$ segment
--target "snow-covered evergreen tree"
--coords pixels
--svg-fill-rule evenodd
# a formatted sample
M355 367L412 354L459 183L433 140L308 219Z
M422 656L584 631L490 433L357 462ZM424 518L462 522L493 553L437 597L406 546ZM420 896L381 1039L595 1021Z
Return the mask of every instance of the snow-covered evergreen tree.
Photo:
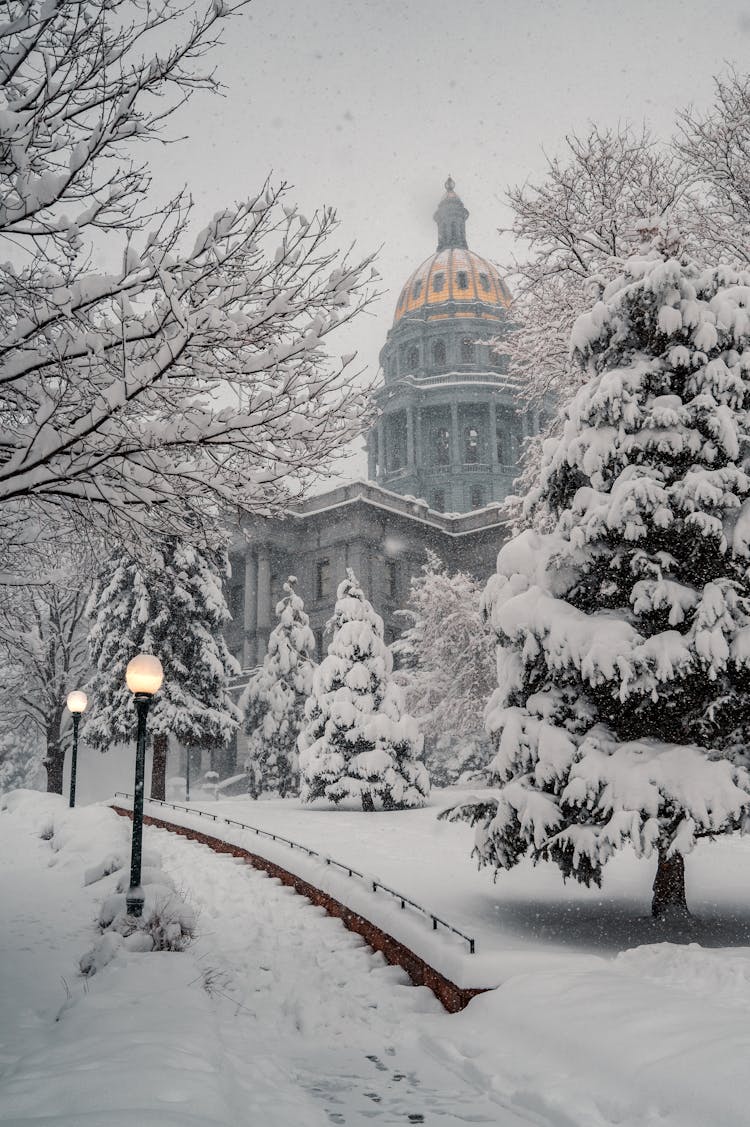
M407 608L402 614L412 622L390 649L402 664L393 677L403 688L406 708L418 721L426 741L426 759L433 785L446 785L459 779L480 774L488 761L488 743L483 723L484 706L496 680L495 639L483 621L481 611L482 585L466 572L449 573L436 553L430 552L421 574L412 579Z
M699 839L740 828L750 800L745 748L750 734L750 478L748 470L750 423L750 276L724 268L703 270L653 250L627 261L590 312L577 319L572 348L586 381L566 410L561 438L546 442L538 489L525 508L539 522L504 546L486 593L486 609L500 644L498 687L487 709L488 728L498 743L492 768L502 785L498 796L453 811L477 824L476 851L480 863L509 869L529 850L584 883L599 882L603 866L621 844L630 843L639 856L659 855L652 908L655 915L686 911L683 857Z
M404 714L402 692L392 679L392 655L383 640L383 623L365 596L350 568L344 581L338 586L335 612L328 626L334 631L327 655L314 672L312 693L306 705L306 721L299 738L302 800L307 803L323 797L336 804L346 799L360 800L364 811L422 806L429 795L429 774L420 759L423 741L415 719Z
M152 797L164 798L166 743L169 734L186 747L215 748L225 746L240 724L241 714L229 695L228 682L240 669L227 647L221 630L229 617L221 582L229 570L225 547L200 548L172 537L146 558L136 559L123 552L114 557L111 571L97 583L87 607L92 623L89 639L91 658L96 670L91 689L91 711L86 717L85 734L88 742L105 750L109 744L133 739L136 719L132 696L125 683L125 669L131 658L141 651L157 655L164 669L164 682L149 712L149 731L154 740L154 764L152 772Z
M281 797L299 791L299 767L297 741L304 718L305 703L312 690L315 642L302 599L296 591L296 576L290 576L284 586L285 595L275 607L279 622L270 635L263 663L251 678L240 702L250 739L245 767L250 780L250 793L255 797L265 790L278 792Z

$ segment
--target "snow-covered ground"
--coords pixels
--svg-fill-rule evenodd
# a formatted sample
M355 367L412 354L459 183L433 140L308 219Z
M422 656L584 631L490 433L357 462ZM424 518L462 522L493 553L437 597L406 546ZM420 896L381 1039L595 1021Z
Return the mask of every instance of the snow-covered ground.
M746 846L728 841L689 858L690 893L704 946L657 943L645 919L650 871L623 856L600 894L565 888L542 869L503 879L495 886L466 860L466 829L434 822L435 809L392 816L299 810L294 803L217 803L211 810L257 824L265 819L279 831L360 863L407 892L407 883L458 923L475 922L483 947L496 942L493 958L507 960L501 986L453 1017L445 1014L426 990L415 988L345 929L281 885L241 864L160 830L146 829L146 842L199 913L198 935L184 954L120 954L91 980L77 976L77 959L93 944L98 903L114 888L115 875L84 888L82 873L109 853L127 853L130 824L100 806L67 811L63 799L27 793L14 796L0 818L0 893L3 905L0 974L0 1123L61 1126L141 1124L147 1127L341 1124L484 1123L507 1127L738 1127L747 1123L750 983Z
M474 832L465 824L437 820L437 812L466 797L466 790L434 791L428 808L366 816L356 810L301 807L297 800L254 801L242 798L190 804L197 809L278 833L331 857L348 863L412 898L477 939L477 956L469 955L465 944L440 932L433 936L428 920L403 913L381 894L361 899L348 878L306 864L300 854L251 835L237 840L304 876L311 875L348 903L357 894L356 907L401 938L462 986L495 985L516 974L579 960L585 955L612 956L626 949L671 938L684 942L688 937L706 947L750 946L750 839L727 838L699 845L686 862L688 900L694 914L689 936L671 933L651 921L650 901L655 862L639 861L626 849L606 867L602 889L587 889L572 882L564 885L556 866L523 864L493 882L490 869L479 870L470 857ZM164 818L188 822L213 834L213 824L165 810Z

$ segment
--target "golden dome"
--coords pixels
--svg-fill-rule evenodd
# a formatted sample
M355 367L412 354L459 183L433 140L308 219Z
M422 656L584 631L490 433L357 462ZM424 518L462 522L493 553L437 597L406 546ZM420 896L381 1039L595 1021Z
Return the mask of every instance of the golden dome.
M403 287L395 310L394 325L406 316L415 315L431 320L459 317L477 317L494 320L511 305L511 296L507 286L495 267L488 261L467 248L450 246L436 252L414 271ZM453 303L451 309L445 309L446 303ZM464 303L467 309L460 309Z

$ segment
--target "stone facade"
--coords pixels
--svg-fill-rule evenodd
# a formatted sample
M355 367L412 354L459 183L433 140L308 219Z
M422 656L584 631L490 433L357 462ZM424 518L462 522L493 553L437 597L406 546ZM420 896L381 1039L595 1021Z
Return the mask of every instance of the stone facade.
M336 588L350 566L385 622L386 641L392 641L404 627L396 612L406 604L411 577L420 573L428 548L438 553L450 570L467 570L481 577L491 574L498 551L507 533L501 506L494 505L478 512L452 515L431 511L425 502L408 499L368 482L348 484L295 506L281 519L258 519L244 522L230 549L232 572L227 598L233 618L227 630L228 646L246 670L263 661L270 629L275 625L274 609L288 574L297 575L297 589L305 604L319 652L325 652L322 633L333 608Z

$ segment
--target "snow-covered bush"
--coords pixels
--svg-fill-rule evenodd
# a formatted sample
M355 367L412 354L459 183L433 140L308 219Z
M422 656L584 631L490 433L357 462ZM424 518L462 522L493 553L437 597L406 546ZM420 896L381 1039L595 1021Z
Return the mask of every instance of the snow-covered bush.
M196 922L195 913L181 893L173 888L173 882L157 869L142 875L144 898L142 917L128 915L125 904L126 893L122 892L109 897L103 902L98 922L103 933L91 949L80 958L79 967L83 976L91 976L110 962L122 948L128 951L144 952L159 951L180 952L186 949L194 936ZM128 875L124 872L121 884L127 884Z
M362 810L410 808L423 805L429 796L429 774L420 759L423 740L415 720L404 713L402 692L392 679L392 655L383 640L383 625L349 568L346 579L338 586L336 608L328 628L334 631L327 655L314 672L312 692L305 709L306 721L299 738L302 801L310 802L322 797L335 804L348 799L362 802Z
M181 890L175 889L174 882L158 865L159 856L145 854L141 877L144 899L142 915L137 918L128 914L126 902L130 879L129 867L124 867L118 872L114 892L102 901L97 922L103 934L79 961L80 971L87 976L94 974L113 959L121 948L130 951L183 951L194 937L196 921L195 914ZM102 863L87 870L85 883L91 883L107 875L109 858Z
M297 741L304 718L305 703L312 689L314 640L302 599L296 592L296 577L290 576L284 586L284 596L275 607L279 622L269 636L268 647L261 666L252 676L240 701L240 709L244 712L246 730L250 736L245 766L251 795L257 798L262 791L273 791L282 796L299 793L299 769Z
M548 532L528 528L503 548L486 592L486 611L500 644L497 688L487 708L487 725L498 749L491 768L502 788L495 797L453 811L477 824L476 853L481 864L510 869L529 850L584 883L600 882L603 864L626 842L641 856L658 855L653 914L685 910L683 857L698 839L740 828L750 801L746 750L750 736L750 475L750 276L724 268L703 270L654 250L628 260L593 308L575 323L572 349L586 381L566 410L561 439L546 442L538 487L525 508Z
M481 611L482 586L467 572L448 573L436 553L430 552L421 574L412 579L407 607L401 614L411 623L390 649L401 662L393 677L403 690L406 708L417 720L425 738L425 757L433 785L444 786L462 779L479 779L490 757L489 744L483 725L484 706L495 684L495 638L484 622Z

